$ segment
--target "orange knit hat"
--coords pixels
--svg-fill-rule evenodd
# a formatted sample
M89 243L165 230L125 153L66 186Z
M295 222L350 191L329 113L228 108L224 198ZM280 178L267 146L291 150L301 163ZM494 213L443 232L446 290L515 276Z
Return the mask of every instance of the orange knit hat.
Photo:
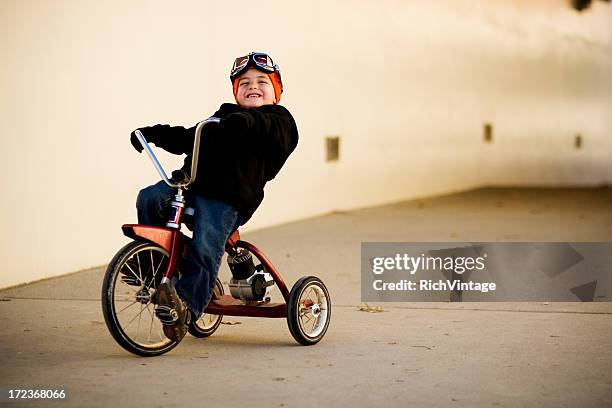
M280 100L283 89L282 83L280 77L277 72L272 73L267 73L267 74L271 81L274 89L276 102L278 104ZM236 99L238 89L238 85L240 77L240 75L234 79L233 84L233 94Z

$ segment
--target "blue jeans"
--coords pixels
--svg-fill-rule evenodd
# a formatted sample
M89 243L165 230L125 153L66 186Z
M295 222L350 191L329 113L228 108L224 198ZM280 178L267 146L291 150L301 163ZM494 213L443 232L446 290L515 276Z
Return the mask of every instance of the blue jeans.
M228 204L218 201L204 198L198 195L191 195L187 204L194 208L193 223L193 238L189 244L188 255L181 264L182 277L175 286L178 294L195 316L199 316L211 300L226 242L233 231L243 224L244 218L235 208ZM161 181L140 191L137 200L138 223L155 226L164 226L168 220L168 210L176 191Z

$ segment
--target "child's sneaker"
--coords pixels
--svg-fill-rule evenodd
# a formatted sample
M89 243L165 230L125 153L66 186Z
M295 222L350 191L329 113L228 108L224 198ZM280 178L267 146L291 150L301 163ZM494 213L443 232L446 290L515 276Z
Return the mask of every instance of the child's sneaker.
M161 283L154 294L154 303L158 304L155 309L155 313L163 325L164 334L170 339L174 341L179 341L186 335L189 315L188 309L178 295L174 287L170 282Z

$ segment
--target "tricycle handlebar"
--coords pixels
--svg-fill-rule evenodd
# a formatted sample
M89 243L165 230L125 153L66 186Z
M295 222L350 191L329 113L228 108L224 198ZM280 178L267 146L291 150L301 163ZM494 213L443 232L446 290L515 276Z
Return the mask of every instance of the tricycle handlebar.
M209 123L219 123L222 119L215 117L210 117L202 121L196 126L192 158L190 178L185 181L176 183L172 182L169 178L147 142L144 136L140 130L135 131L136 135L144 150L148 155L157 171L166 184L173 188L185 188L194 182L197 175L197 171L201 134L202 128Z

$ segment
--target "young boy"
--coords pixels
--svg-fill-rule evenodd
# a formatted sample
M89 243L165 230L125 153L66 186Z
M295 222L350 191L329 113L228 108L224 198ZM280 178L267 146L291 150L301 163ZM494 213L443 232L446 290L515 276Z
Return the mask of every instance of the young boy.
M274 178L297 145L298 134L295 122L288 110L278 104L283 90L279 68L267 54L253 52L235 59L230 76L236 104L224 103L213 116L223 119L218 125L208 125L203 130L196 182L189 188L194 214L193 237L188 248L188 255L181 266L182 276L175 288L172 283L162 283L155 292L156 313L164 325L164 333L168 338L178 341L185 335L189 310L195 319L201 314L211 299L226 242L232 232L249 219L263 200L265 184ZM188 154L183 169L190 170L195 131L195 126L188 129L166 125L140 128L147 141L174 154ZM165 227L167 216L165 211L176 192L161 181L140 191L137 199L138 223ZM133 131L131 135L132 145L141 153L142 148Z

